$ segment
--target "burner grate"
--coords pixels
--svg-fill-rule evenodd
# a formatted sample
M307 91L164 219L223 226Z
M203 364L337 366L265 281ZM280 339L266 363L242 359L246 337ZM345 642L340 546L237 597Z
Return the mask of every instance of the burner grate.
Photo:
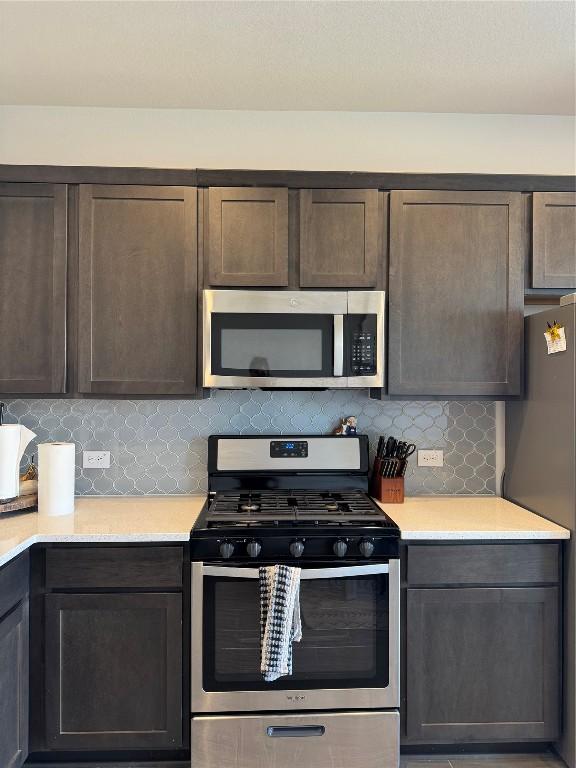
M288 502L288 494L264 493L218 493L210 507L209 514L217 516L225 515L227 517L241 516L250 518L255 517L288 515L293 517L293 508Z
M392 527L393 525L384 514L363 491L317 492L294 490L295 491L247 492L221 492L216 494L208 511L208 522L210 527L227 526L239 527L243 526L290 527L298 524L311 525L376 525L380 527Z

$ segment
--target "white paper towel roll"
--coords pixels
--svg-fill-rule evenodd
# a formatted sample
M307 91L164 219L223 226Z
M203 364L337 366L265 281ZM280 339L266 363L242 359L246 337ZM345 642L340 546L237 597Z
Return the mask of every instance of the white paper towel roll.
M49 516L57 516L70 514L74 512L75 468L75 445L71 443L43 443L38 446L38 513Z
M19 457L20 433L18 425L4 425L0 430L0 499L10 499L19 496Z

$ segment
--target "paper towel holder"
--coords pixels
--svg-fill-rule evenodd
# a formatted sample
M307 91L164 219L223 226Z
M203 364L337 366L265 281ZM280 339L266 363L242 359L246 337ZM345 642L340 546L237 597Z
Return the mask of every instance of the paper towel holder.
M22 424L0 424L0 439L1 443L0 454L0 501L4 503L15 500L19 496L20 476L20 463L26 448L36 434Z

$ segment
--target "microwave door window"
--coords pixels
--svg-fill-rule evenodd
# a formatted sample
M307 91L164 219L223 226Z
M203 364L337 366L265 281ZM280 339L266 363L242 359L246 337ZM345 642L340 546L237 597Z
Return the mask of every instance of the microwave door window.
M264 328L258 331L240 328L227 328L222 330L221 345L221 362L223 368L236 370L244 368L248 362L249 376L264 376L275 375L271 372L286 368L299 373L306 371L315 371L316 375L322 375L322 330L317 328L305 329L278 329Z
M322 377L333 375L333 315L272 315L262 314L254 315L215 313L212 317L212 372L219 375L262 377L303 377L307 376Z

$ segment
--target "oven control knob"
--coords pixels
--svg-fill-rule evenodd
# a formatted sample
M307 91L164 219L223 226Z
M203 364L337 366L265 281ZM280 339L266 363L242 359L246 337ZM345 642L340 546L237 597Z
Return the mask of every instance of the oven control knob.
M224 541L226 542L221 543L219 549L220 553L223 558L228 559L233 555L234 551L234 544L228 541Z
M253 540L247 544L247 552L250 557L254 558L258 557L261 551L262 547L259 541Z
M367 539L363 539L359 544L359 549L363 557L367 558L371 557L375 549L373 540Z
M334 543L333 548L334 554L340 558L346 555L348 549L348 545L346 541L342 539L339 539Z
M295 558L300 558L304 551L304 543L299 540L295 540L290 544L289 549L291 555Z

